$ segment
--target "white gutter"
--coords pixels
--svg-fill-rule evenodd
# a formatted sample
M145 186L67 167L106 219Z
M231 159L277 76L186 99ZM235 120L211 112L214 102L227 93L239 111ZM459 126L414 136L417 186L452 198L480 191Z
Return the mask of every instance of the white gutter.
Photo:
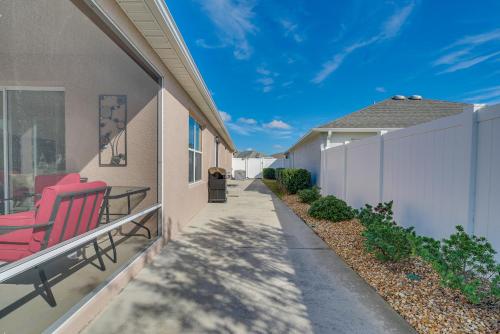
M355 133L362 132L377 132L377 133L381 131L393 131L402 129L400 128L314 128L310 131L321 132L337 132L342 133L351 132Z
M314 131L316 130L312 129L309 131L304 135L292 146L287 150L286 149L285 154L290 152L291 151L301 143L311 136L314 132L320 132L318 131Z
M299 139L295 144L285 151L285 153L288 153L294 149L308 138L315 133L327 133L331 132L344 133L361 133L372 132L379 133L398 130L402 128L313 128Z

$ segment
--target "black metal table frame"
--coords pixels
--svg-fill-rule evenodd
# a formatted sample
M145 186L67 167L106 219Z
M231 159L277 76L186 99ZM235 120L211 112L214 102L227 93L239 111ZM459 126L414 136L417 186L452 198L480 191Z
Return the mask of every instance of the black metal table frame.
M109 192L105 200L105 209L106 223L110 223L110 216L115 215L119 216L130 215L132 210L131 205L131 196L144 193L145 195L150 189L150 187L143 187L136 190L130 191L115 195L111 195ZM127 214L119 213L110 213L109 200L125 198L127 198ZM148 234L147 238L151 240L151 232L149 228L144 225L155 213L155 211L152 211L144 216L139 222L132 220L130 222L141 228L145 229ZM115 244L112 236L110 231L108 235L112 248L113 252L113 262L117 262L117 254ZM109 186L110 190L114 187L112 186ZM121 186L114 186L119 187Z

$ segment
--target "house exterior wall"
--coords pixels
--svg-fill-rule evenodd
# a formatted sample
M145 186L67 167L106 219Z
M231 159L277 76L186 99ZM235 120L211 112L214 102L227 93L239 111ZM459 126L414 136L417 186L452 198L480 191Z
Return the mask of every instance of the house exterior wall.
M343 144L347 141L353 141L358 140L372 136L374 136L378 134L377 132L331 132L327 137L326 147L331 147L335 146L339 144Z
M162 148L163 160L161 165L164 231L164 235L167 240L174 237L208 202L208 168L214 165L215 140L216 132L192 99L168 70L155 52L119 6L114 0L99 0L99 4L105 9L107 14L118 24L121 29L141 51L144 56L160 71L163 78L162 98L163 102L162 117L162 125L163 135ZM193 184L188 184L188 124L190 115L203 126L202 139L202 180ZM228 170L231 170L231 159L232 153L227 143L221 142L219 147L220 165Z
M321 153L322 144L323 146L326 142L326 133L319 133L312 136L312 137L296 146L293 150L289 152L289 158L292 168L302 168L308 170L311 174L311 183L319 186L320 182Z

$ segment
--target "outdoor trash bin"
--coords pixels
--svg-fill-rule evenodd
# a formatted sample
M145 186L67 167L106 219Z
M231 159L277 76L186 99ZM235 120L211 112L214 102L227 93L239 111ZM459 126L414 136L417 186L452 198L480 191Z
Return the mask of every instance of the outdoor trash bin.
M213 167L208 170L209 177L208 184L208 190L209 194L208 199L209 202L227 202L227 195L226 172L224 168Z

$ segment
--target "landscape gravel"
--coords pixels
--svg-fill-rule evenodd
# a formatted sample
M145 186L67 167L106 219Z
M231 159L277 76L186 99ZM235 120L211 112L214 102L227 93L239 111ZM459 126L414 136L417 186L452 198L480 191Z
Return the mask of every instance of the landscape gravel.
M400 314L420 333L500 333L500 305L475 305L468 302L460 292L441 286L439 277L430 265L419 258L413 258L402 263L382 263L364 250L362 232L364 228L357 220L335 223L310 217L307 213L309 205L299 201L297 195L283 195L283 201L333 249L337 254L369 284Z

